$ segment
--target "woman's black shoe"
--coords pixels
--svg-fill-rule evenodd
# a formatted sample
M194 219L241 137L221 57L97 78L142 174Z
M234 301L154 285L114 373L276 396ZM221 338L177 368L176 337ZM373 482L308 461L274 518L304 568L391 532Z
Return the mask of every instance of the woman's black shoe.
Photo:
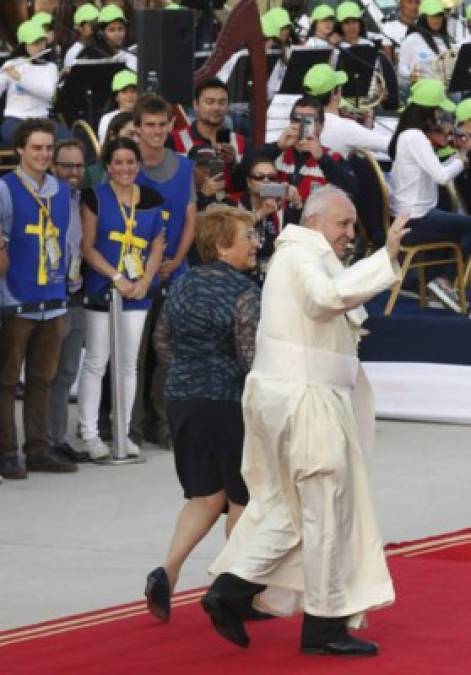
M145 595L147 599L147 606L150 612L160 621L166 623L170 620L171 609L170 598L170 587L168 577L163 567L158 567L148 575L145 591Z

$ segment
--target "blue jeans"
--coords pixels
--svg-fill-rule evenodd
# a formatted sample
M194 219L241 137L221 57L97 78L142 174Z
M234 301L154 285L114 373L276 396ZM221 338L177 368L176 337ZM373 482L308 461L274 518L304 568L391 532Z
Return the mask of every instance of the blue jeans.
M471 216L445 211L436 208L431 210L421 218L413 218L409 220L408 226L412 230L403 238L403 243L408 246L412 245L450 241L460 245L465 259L471 252ZM440 275L452 280L456 275L455 265L451 264L429 268L429 277L433 278ZM444 252L440 251L437 257L442 257ZM433 253L428 256L433 259Z

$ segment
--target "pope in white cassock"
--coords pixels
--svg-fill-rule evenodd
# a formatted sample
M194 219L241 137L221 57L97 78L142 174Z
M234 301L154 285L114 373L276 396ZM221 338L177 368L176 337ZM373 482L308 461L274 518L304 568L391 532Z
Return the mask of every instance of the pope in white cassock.
M264 286L255 359L247 379L243 399L245 434L242 471L251 497L226 546L209 570L218 576L201 602L218 633L242 647L250 643L242 620L250 606L281 616L304 611L301 648L304 653L377 654L377 644L350 636L347 627L360 628L366 611L393 603L394 593L370 499L363 451L372 438L374 411L368 385L357 357L360 328L367 315L361 304L399 280L399 268L395 262L408 216L399 216L389 231L385 248L346 269L341 263L355 234L356 210L346 194L334 187L327 187L309 196L300 226L288 225L279 236Z

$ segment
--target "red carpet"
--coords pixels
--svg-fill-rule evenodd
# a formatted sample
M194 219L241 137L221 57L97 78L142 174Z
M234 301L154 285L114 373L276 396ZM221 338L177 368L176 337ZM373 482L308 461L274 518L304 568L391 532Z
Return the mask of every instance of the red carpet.
M424 540L388 546L389 562L398 597L394 607L370 614L370 627L360 635L379 641L381 652L377 658L361 659L303 656L297 653L301 617L247 624L253 642L248 650L242 650L224 641L214 633L197 600L202 590L189 591L176 595L172 623L160 626L147 613L141 602L0 633L0 675L194 675L308 675L469 675L471 671L471 529Z

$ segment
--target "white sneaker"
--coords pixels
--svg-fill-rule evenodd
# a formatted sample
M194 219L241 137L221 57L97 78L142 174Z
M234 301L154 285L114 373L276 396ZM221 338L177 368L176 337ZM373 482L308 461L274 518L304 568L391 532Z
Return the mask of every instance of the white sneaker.
M127 455L130 457L139 457L140 453L140 449L138 445L135 443L129 438L127 438L126 441L126 447Z
M444 284L439 280L437 279L428 283L427 287L431 293L443 303L447 307L458 313L461 313L461 307L458 292Z
M103 442L99 436L94 437L94 438L83 441L83 447L93 461L103 459L110 456L110 450L108 446Z

